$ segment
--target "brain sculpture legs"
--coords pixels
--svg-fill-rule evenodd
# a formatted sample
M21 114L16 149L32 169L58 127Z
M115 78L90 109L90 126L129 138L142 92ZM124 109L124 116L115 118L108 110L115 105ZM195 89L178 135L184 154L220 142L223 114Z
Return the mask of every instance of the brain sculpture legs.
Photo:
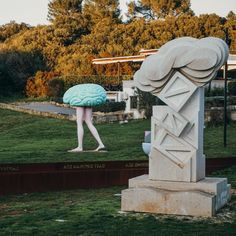
M97 142L99 146L93 151L104 151L105 147L99 135L97 130L92 122L92 107L100 105L106 103L106 92L102 86L95 84L80 84L72 87L68 89L65 93L63 97L63 102L71 105L76 108L77 133L78 141L78 147L68 151L71 152L83 152L83 138L84 134L83 123L84 121L86 123L91 133Z
M173 40L161 47L157 54L149 57L144 61L139 71L136 72L134 77L137 87L144 91L150 92L160 98L166 105L153 107L153 114L151 122L151 151L149 155L149 175L140 176L129 180L129 189L122 190L122 210L127 211L148 212L183 215L206 216L211 216L215 214L217 210L227 203L230 197L230 186L225 178L205 178L205 157L203 153L204 106L204 85L215 77L217 72L227 60L228 54L228 48L224 41L217 38L206 38L199 40L192 38L186 37Z

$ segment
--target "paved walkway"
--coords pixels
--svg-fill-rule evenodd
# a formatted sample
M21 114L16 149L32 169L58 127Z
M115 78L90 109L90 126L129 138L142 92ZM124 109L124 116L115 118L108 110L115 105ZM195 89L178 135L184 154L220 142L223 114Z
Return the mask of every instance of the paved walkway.
M72 116L76 114L75 109L73 108L69 108L57 106L53 104L45 102L41 103L42 102L31 102L29 103L18 103L17 106L21 108L38 111L43 112L48 112L56 114L60 114Z
M26 103L13 103L15 104L0 103L0 108L23 112L30 114L38 115L46 117L50 117L60 119L72 120L75 121L76 119L76 113L75 108L68 107L58 106L49 102L28 102ZM106 123L120 121L124 121L124 119L127 119L127 115L128 115L129 119L133 119L133 114L131 113L126 113L125 115L123 111L116 111L118 112L113 112L105 114L98 112L94 112L93 115L93 119L94 123L98 124L99 123Z

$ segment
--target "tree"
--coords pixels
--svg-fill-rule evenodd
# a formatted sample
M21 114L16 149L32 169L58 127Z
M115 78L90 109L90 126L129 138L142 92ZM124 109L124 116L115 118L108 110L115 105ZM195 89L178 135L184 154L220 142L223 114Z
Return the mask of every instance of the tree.
M204 14L200 15L198 19L199 19L199 26L202 32L202 37L210 37L208 36L218 37L223 39L224 37L224 33L223 29L222 18L215 14Z
M24 23L19 24L14 21L10 21L12 22L5 24L1 26L0 27L0 42L4 42L7 38L8 39L14 35L20 33L18 32L24 31L30 28L30 26Z
M134 18L138 16L145 17L143 18L150 19L155 19L164 18L167 16L177 16L183 13L186 13L193 14L193 12L190 8L190 0L138 0L137 3L135 1L131 1L131 2L128 6L128 14L130 18Z
M52 22L58 18L63 17L72 13L81 13L82 7L82 1L84 0L51 0L48 5L48 19Z
M82 0L52 0L48 5L49 10L48 15L49 20L53 23L54 35L57 41L59 41L64 45L70 45L79 38L83 35L89 33L87 25L87 21L85 21L85 19L82 13Z
M236 14L232 11L230 11L227 15L227 17L226 15L227 20L236 20Z
M8 51L2 52L0 54L0 84L1 90L6 90L4 91L7 95L7 93L16 92L23 92L27 81L28 77L32 76L35 72L36 71L40 69L40 66L37 62L36 64L35 55L30 53L10 50L12 51Z
M139 54L140 49L145 49L158 48L167 42L177 37L190 36L197 38L212 36L220 37L224 39L224 30L227 29L232 40L231 46L231 50L236 50L235 32L236 28L236 21L234 12L230 12L226 18L221 18L215 14L194 16L190 8L189 0L147 0L131 1L129 10L133 10L133 19L125 23L120 20L119 0L51 0L49 4L49 16L51 21L51 25L32 27L22 24L20 25L13 22L0 27L0 89L3 91L10 89L23 91L27 79L33 76L34 79L29 80L28 85L29 90L37 91L36 96L45 94L45 74L40 74L34 75L40 70L46 73L53 71L63 77L66 86L72 83L69 77L77 77L76 82L88 82L96 77L90 76L98 73L100 78L108 84L114 82L118 72L117 64L104 65L95 67L92 63L92 58L127 56ZM137 63L121 63L119 69L121 75L131 75L141 66ZM43 88L36 88L36 84ZM111 78L104 78L106 76Z
M83 14L86 19L87 19L87 23L90 25L90 29L95 25L104 21L108 21L109 19L110 24L119 22L121 20L119 19L120 13L120 9L118 8L119 4L119 0L86 0L84 1Z
M65 46L70 45L82 36L88 34L89 32L87 24L82 14L80 13L71 13L68 15L63 16L56 18L58 19L53 22L54 36L55 36L57 41L59 41Z
M230 44L230 48L231 52L235 54L236 52L236 14L232 11L230 11L227 16L225 20L224 28L228 30L229 36L231 42Z
M29 78L28 78L25 91L27 96L30 97L48 97L50 92L49 91L49 82L54 78L59 76L59 74L55 72L51 71L52 72L43 71L39 71L35 74L36 75Z
M174 33L174 38L179 37L188 36L196 38L202 38L205 32L204 27L199 20L199 17L195 16L192 16L188 14L183 14L177 17L173 17L174 25L174 26L171 30L171 24L168 25L170 25L169 29Z

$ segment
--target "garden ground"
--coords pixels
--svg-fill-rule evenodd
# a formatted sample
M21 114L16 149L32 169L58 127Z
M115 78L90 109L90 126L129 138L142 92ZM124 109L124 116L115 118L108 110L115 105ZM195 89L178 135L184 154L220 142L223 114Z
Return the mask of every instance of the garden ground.
M0 235L128 235L228 235L235 235L236 229L236 196L232 195L232 201L220 211L218 215L212 218L173 216L169 216L157 214L131 213L120 213L120 192L128 186L110 188L54 192L4 196L0 196ZM109 153L89 153L71 154L66 151L76 145L76 126L75 122L40 117L12 111L0 109L0 163L23 163L106 160L142 160L146 158L142 151L141 146L145 129L150 131L150 120L134 121L121 125L117 123L97 125L98 130L108 148ZM236 124L231 123L228 130L228 148L223 148L223 126L207 127L205 131L205 152L208 157L221 157L236 156L236 142L235 138ZM232 186L234 195L236 186L236 166L216 173L213 176L227 177ZM85 147L89 149L95 148L96 144L86 128Z
M144 137L144 130L150 130L150 120L131 121L127 124L122 124L116 123L96 125L96 126L108 150L108 153L68 153L67 150L76 147L77 143L76 130L76 123L72 121L41 117L8 110L0 109L0 163L31 163L76 161L133 160L146 160L147 158L144 154L141 147ZM236 157L236 140L235 136L236 130L236 123L231 123L228 127L228 144L227 148L223 148L223 125L215 127L212 126L205 129L204 151L207 158L218 157ZM90 150L96 148L96 143L85 126L85 139L84 148Z
M232 195L232 201L225 207L213 218L176 216L170 216L157 214L135 213L128 213L120 212L120 191L128 187L125 186L121 187L116 187L100 189L78 190L57 192L39 193L10 196L0 197L0 235L94 235L109 235L113 236L120 235L172 235L194 235L198 236L209 235L228 235L226 236L235 235L236 229L236 196ZM233 188L236 188L236 166L216 173L213 176L227 177Z

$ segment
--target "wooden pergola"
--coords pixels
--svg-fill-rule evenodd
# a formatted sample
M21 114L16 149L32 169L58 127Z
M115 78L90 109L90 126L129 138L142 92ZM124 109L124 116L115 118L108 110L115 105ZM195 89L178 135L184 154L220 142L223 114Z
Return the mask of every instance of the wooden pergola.
M106 58L100 58L94 59L92 60L92 64L97 65L116 64L118 64L118 78L120 78L120 63L129 62L142 62L148 56L154 54L158 52L158 49L150 49L146 50L142 49L138 52L140 53L139 55L129 56L112 57ZM228 66L228 70L231 70L236 69L236 55L234 54L230 54L227 62ZM224 68L225 67L221 68L224 69Z
M129 56L113 57L107 58L102 58L94 59L92 60L92 64L96 65L100 65L113 64L118 64L118 80L120 77L120 63L129 62L140 62L144 61L145 58L150 55L154 54L159 50L157 49L153 49L145 50L143 49L138 52L140 53L139 55Z

